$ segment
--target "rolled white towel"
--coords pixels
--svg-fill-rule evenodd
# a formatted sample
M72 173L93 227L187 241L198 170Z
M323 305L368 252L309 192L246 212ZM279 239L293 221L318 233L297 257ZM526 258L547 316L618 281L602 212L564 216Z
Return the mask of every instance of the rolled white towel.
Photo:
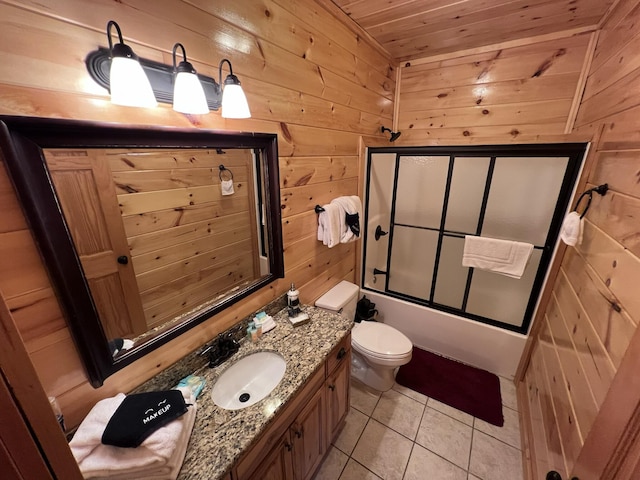
M582 243L583 231L583 220L578 212L574 211L568 214L563 221L560 236L564 243L570 246L580 245Z
M340 237L340 243L345 243L357 240L361 236L355 233L346 222L346 215L357 215L358 221L358 232L363 221L362 212L362 204L360 198L354 195L355 196L344 196L338 197L331 201L331 204L337 205L340 209L339 219Z
M317 239L330 248L340 243L341 223L341 211L339 206L334 204L327 204L322 207L324 211L321 211L318 215L318 228Z

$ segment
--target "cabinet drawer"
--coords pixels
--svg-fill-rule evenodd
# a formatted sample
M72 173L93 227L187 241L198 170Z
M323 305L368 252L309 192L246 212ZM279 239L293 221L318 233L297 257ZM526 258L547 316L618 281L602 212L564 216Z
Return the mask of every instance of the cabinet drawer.
M326 374L329 375L334 371L337 366L348 360L349 357L348 354L351 348L351 333L349 332L345 337L332 351L327 358L326 362L327 370Z

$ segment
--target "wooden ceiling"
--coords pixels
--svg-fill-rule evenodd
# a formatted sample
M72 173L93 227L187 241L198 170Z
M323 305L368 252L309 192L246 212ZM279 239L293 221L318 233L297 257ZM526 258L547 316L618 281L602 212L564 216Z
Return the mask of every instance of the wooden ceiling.
M579 28L596 27L616 0L333 0L333 2L371 35L398 61L403 61L489 45L523 38Z

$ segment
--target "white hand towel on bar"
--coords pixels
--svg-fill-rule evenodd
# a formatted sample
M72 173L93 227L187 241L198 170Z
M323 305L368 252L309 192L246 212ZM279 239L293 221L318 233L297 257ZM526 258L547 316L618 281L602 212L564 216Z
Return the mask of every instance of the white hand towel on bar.
M327 204L322 207L324 211L321 211L318 215L318 228L317 239L330 248L340 243L341 221L341 210L336 204Z
M110 418L125 398L125 394L119 394L114 397L101 400L93 408L81 424L69 445L85 479L96 478L106 478L117 479L134 478L138 479L153 478L175 479L180 469L195 420L196 412L195 399L186 397L187 402L192 404L185 414L154 432L138 448L124 448L101 444L102 434Z
M562 225L560 236L564 243L570 246L580 245L582 243L583 231L583 220L578 212L574 211L568 214L565 218Z
M344 196L338 197L331 201L331 204L336 205L340 208L340 243L345 243L357 240L361 236L356 234L346 222L346 214L353 215L358 214L358 222L357 231L360 232L360 226L363 222L362 209L362 204L360 198L354 195L355 196Z
M505 275L517 279L521 278L527 265L533 250L533 245L528 243L519 242L475 236L465 236L465 240L462 264L464 266L477 268Z

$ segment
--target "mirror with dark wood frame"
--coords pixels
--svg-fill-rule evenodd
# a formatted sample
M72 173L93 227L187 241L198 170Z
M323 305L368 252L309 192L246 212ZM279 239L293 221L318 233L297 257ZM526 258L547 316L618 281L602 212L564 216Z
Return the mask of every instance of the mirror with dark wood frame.
M19 196L93 386L98 388L109 375L271 282L284 276L278 166L277 135L261 133L242 133L155 127L144 128L65 120L0 116L0 150Z

